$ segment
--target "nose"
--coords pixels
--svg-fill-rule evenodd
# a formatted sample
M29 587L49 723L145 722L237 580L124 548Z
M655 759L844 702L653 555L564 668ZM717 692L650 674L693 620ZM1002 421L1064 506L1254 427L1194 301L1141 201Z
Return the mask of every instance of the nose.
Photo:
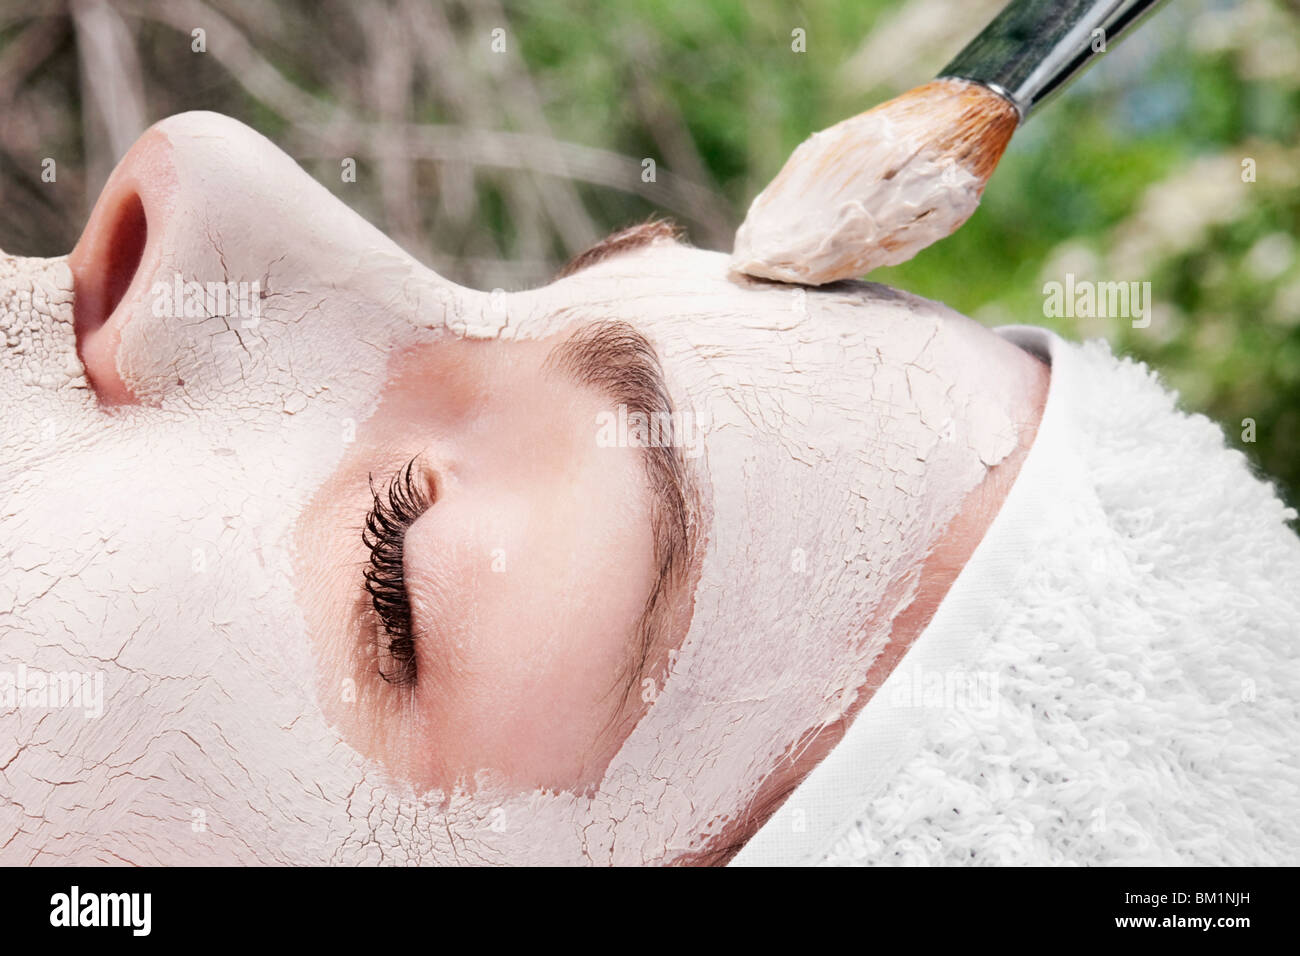
M143 134L112 172L69 259L74 285L74 316L78 355L102 404L163 403L183 392L187 409L197 401L272 401L305 388L303 357L384 351L409 337L413 327L441 329L453 318L468 325L485 307L485 298L453 285L422 266L309 175L271 141L234 119L207 112L188 112L164 119Z
M171 157L171 145L162 133L152 129L138 140L115 169L97 201L82 234L68 261L74 279L74 322L78 351L88 378L102 403L110 406L138 401L119 373L118 357L122 329L134 311L133 306L143 300L148 283L158 264L166 220L174 206L176 176Z

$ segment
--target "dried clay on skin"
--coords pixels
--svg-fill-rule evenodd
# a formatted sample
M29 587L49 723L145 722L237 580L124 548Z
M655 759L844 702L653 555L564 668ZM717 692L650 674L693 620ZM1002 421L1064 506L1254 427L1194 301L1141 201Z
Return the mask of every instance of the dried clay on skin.
M160 238L159 274L263 281L270 294L255 327L219 316L161 327L143 298L122 331L121 376L150 400L105 411L79 376L71 335L70 273L64 260L0 259L5 347L0 359L4 454L0 535L13 554L0 583L0 665L104 674L104 715L0 708L4 861L179 863L618 862L673 859L742 809L797 735L843 714L854 694L826 698L825 687L854 687L887 639L889 622L913 592L916 565L964 497L1016 444L1017 350L942 306L869 285L813 294L728 280L726 256L665 244L618 257L542 289L497 298L452 285L414 262L248 129L208 114L189 114L162 124L177 176L172 223L204 222ZM317 666L295 583L313 564L292 548L297 519L345 454L344 425L363 426L381 401L391 353L447 335L535 339L585 320L630 319L656 343L677 405L695 410L705 434L699 466L710 502L693 621L670 675L593 792L514 792L494 785L489 767L473 792L415 794L350 746L322 715Z

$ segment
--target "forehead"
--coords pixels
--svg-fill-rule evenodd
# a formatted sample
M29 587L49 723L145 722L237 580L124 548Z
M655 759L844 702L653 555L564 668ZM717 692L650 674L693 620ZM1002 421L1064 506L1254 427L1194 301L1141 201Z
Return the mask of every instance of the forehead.
M622 309L622 318L635 322L638 317L653 320L663 316L684 317L694 315L721 314L744 309L761 312L788 308L794 287L754 280L730 274L726 254L699 249L669 238L655 238L644 244L593 250L601 254L590 257L585 253L576 261L578 268L567 268L554 282L526 296L535 299L538 306L560 310L586 309L608 318Z
M711 344L723 349L760 347L763 342L807 353L871 343L884 329L897 327L904 319L917 328L933 329L934 320L956 315L943 306L875 283L852 281L809 287L754 278L733 272L727 254L692 247L669 238L655 237L642 245L611 249L571 270L545 287L519 294L527 319L518 331L522 334L548 334L575 320L618 318L643 327L655 343L671 349L671 339L684 336L704 348Z

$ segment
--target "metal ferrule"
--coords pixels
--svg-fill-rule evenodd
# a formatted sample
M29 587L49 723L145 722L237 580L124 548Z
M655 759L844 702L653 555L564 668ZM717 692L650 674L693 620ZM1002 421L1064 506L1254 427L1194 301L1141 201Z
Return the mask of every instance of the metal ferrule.
M981 83L1008 99L1018 110L1021 121L1049 97L1060 90L1102 51L1109 51L1124 33L1162 0L1014 0L940 72L939 78L963 79Z

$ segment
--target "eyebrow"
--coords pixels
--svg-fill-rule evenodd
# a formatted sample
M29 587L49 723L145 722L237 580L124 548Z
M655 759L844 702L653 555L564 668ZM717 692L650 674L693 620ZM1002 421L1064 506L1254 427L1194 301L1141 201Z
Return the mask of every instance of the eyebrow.
M555 279L565 278L612 257L661 241L682 242L683 236L682 229L670 220L652 219L640 224L612 233L593 246L569 260L556 275Z
M675 602L687 582L696 547L697 512L694 479L684 457L680 440L670 439L642 447L645 471L651 496L651 519L656 578L638 621L634 666L624 690L624 701L634 685L643 677L653 649L669 640ZM577 384L595 389L616 404L626 405L629 417L636 412L667 422L678 422L657 353L647 338L625 321L603 320L585 324L556 346L547 357L546 364L565 373Z

